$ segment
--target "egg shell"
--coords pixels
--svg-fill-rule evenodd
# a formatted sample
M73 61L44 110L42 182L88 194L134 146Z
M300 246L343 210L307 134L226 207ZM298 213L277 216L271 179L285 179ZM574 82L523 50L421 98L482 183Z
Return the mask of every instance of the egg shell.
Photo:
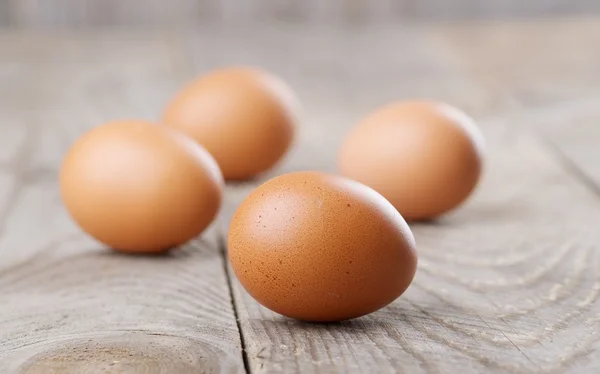
M270 169L285 155L293 140L298 107L298 103L291 89L279 78L263 70L249 67L233 67L216 70L191 82L178 93L167 106L164 113L163 122L169 126L184 132L201 144L213 155L227 180L243 180L253 177Z
M338 167L341 174L361 182L375 189L390 201L407 220L423 220L434 219L455 208L465 201L476 188L482 171L484 140L473 119L458 109L445 103L428 100L417 100L390 104L369 115L348 134L339 151L338 158Z
M228 255L235 273L243 286L258 302L270 309L285 316L308 321L338 321L362 316L380 309L396 299L407 289L414 277L417 263L414 238L407 224L394 207L377 192L357 182L341 177L318 172L294 172L271 179L253 191L238 208L231 222L228 240Z
M66 207L73 218L84 231L106 245L123 252L160 252L184 243L198 235L214 220L221 203L223 179L214 159L191 139L169 128L142 121L131 120L113 122L94 128L75 142L64 159L60 174L61 194Z

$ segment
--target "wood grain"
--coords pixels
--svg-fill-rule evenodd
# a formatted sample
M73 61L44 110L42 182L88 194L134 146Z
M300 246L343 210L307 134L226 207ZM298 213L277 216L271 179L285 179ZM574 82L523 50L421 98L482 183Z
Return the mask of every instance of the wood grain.
M597 352L600 281L596 271L600 264L597 250L598 236L594 223L600 218L599 202L593 195L556 164L552 155L541 147L539 142L527 136L498 141L489 137L488 171L481 188L466 207L432 225L412 225L420 251L419 274L407 294L388 307L365 318L333 325L313 325L296 322L276 315L259 306L236 282L235 294L251 369L255 372L329 372L373 371L376 367L380 372L451 372L457 367L466 372L595 372L600 366L600 356ZM251 187L239 185L229 189L229 216Z
M169 44L169 39L130 35L81 35L77 38L54 35L29 36L4 34L0 38L0 221L0 373L80 373L118 372L153 373L244 372L239 335L232 307L222 256L214 229L172 254L156 257L136 257L116 254L81 234L67 215L60 201L56 175L62 156L75 138L88 128L106 120L127 116L152 117L157 109L155 89L160 98L177 79L177 44Z
M595 223L600 217L599 200L561 163L531 129L546 126L546 120L558 112L545 110L570 97L555 81L563 78L549 76L545 91L537 87L541 80L519 81L520 86L507 84L500 90L473 69L483 51L473 50L466 55L455 37L462 27L432 27L428 29L366 30L364 46L352 35L312 33L293 34L293 42L270 39L272 51L287 50L276 58L267 49L239 42L245 38L228 36L229 54L215 56L209 61L202 59L209 45L201 36L193 39L198 49L195 59L199 72L221 59L243 56L242 61L263 64L284 74L297 90L306 105L297 146L278 169L251 183L228 186L223 233L237 205L256 184L269 177L287 171L306 169L334 171L335 150L345 132L373 106L413 92L428 91L432 96L448 98L476 114L489 142L486 172L481 188L467 205L436 223L413 225L420 253L419 275L406 295L388 307L364 318L337 324L320 325L301 323L276 315L257 304L234 279L234 294L251 372L341 372L373 372L448 373L455 372L542 373L566 372L593 373L600 369L598 338L600 280L597 276L599 261ZM540 34L533 24L531 35L518 23L503 25L508 34L519 31L519 44L531 46ZM530 101L514 98L512 88L544 92ZM503 28L469 27L483 41ZM540 24L550 41L538 48L558 49L550 25ZM588 36L580 35L579 48L589 48L593 43L594 33ZM385 48L390 39L397 41L397 55ZM311 45L319 54L302 54L305 45ZM549 72L558 68L540 54ZM351 54L348 39L360 53ZM590 93L593 85L584 86L584 71L581 84ZM533 67L537 63L533 55L528 63ZM566 26L557 26L557 34ZM386 59L378 58L386 50Z
M600 143L600 129L598 125L600 118L600 97L596 96L576 101L568 105L561 106L557 108L546 108L543 114L547 114L543 124L536 128L546 141L549 147L554 149L560 161L593 190L596 194L600 194L600 166L598 162L600 154L598 147Z
M486 87L491 101L511 106L515 110L545 105L551 102L558 104L564 101L572 101L598 94L595 88L600 82L600 73L597 67L600 62L600 51L590 46L600 43L600 22L594 17L576 19L557 19L535 22L522 21L518 22L464 23L445 28L445 32L436 33L440 46L453 55L452 60L463 67L473 80Z
M104 31L69 33L5 32L0 35L0 373L87 372L244 372L238 317L250 372L317 372L504 373L595 373L599 371L600 290L597 222L600 214L598 198L577 172L594 178L597 71L593 69L600 22L592 20L526 23L377 26L362 29L271 25L231 28L201 26L189 34ZM418 96L434 97L458 105L476 116L489 142L485 180L467 205L436 223L412 225L421 251L418 276L408 292L394 304L365 318L334 324L306 324L283 318L260 307L226 271L222 252L227 224L235 207L258 182L284 171L311 169L335 171L335 152L347 130L369 111L389 101ZM171 256L138 258L114 254L82 235L65 213L58 195L55 176L63 153L81 132L104 121L119 118L157 118L165 101L183 82L214 67L242 63L264 66L291 82L304 106L297 144L278 168L250 183L228 186L226 208L218 226ZM524 55L523 63L514 63L510 55ZM556 49L569 52L554 59ZM321 4L324 17L332 10Z

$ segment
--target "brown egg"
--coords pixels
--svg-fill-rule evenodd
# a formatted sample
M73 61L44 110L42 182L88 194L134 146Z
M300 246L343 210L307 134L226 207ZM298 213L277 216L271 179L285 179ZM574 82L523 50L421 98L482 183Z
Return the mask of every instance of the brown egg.
M338 321L362 316L380 309L393 301L405 291L414 278L417 262L414 238L405 221L388 201L372 189L359 183L342 177L316 172L294 172L274 178L255 189L239 207L232 220L228 240L228 254L236 275L247 291L261 304L282 315L306 321Z
M431 101L407 101L385 106L367 117L348 135L339 152L338 159L338 168L343 175L361 182L373 188L389 200L407 220L421 220L435 218L449 211L465 201L477 185L482 169L483 145L483 137L473 120L461 111L447 104Z
M60 173L60 183L63 200L70 214L83 230L101 242L117 250L125 252L160 252L184 243L198 235L213 221L220 207L222 190L222 177L215 162L207 152L186 136L166 127L140 121L123 121L109 123L93 129L76 141L65 158Z
M280 79L264 71L252 68L241 67L217 70L194 81L177 94L165 110L163 121L167 125L184 132L201 144L213 155L227 180L241 180L250 178L270 169L285 155L293 140L295 115L297 103L293 93Z

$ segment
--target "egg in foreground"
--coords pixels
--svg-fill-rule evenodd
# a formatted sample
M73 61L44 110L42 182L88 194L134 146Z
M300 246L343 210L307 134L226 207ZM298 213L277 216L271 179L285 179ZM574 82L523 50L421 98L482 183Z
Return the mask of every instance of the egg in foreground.
M213 221L220 207L222 191L222 177L215 162L207 152L189 138L169 128L142 121L113 121L95 128L85 134L75 142L64 159L60 173L61 194L66 207L72 217L81 228L99 241L117 250L125 252L161 252L184 243L198 235Z
M359 317L373 312L391 303L407 289L415 276L417 261L414 238L406 222L388 201L372 189L357 182L341 177L318 172L294 172L271 179L253 191L238 208L230 225L228 240L228 255L236 275L244 287L259 303L280 314L304 321L337 321Z
M281 79L270 73L256 68L244 67L232 67L215 70L193 81L176 94L165 110L163 120L166 125L184 132L206 148L215 158L226 180L242 180L251 178L272 168L286 153L293 141L298 104L293 92Z
M483 160L483 137L472 118L457 108L441 102L423 100L393 103L378 110L368 116L349 133L338 153L338 167L341 174L370 186L387 198L407 220L424 220L437 218L462 204L473 192L481 175Z

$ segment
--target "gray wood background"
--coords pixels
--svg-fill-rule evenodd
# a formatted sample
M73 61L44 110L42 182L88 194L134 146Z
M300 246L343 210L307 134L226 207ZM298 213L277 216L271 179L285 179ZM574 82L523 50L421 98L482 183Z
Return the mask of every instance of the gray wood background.
M427 23L343 29L329 25L306 27L287 23L225 28L198 24L193 30L83 30L79 32L13 29L0 31L0 373L349 373L549 373L600 373L600 99L600 17L523 21ZM433 97L453 103L475 116L488 141L487 165L481 186L468 203L434 224L412 224L420 256L418 274L407 293L386 308L363 318L334 324L307 324L284 318L261 307L240 286L227 265L225 237L232 212L248 192L267 177L283 172L307 168L332 171L335 153L345 133L369 111L390 101L414 97ZM277 169L255 181L227 186L225 204L216 225L192 242L164 257L134 257L115 254L84 235L70 219L59 197L57 174L62 157L78 135L107 120L137 117L155 121L169 97L185 82L215 66L242 62L261 66L280 75L296 90L304 107L297 145Z
M255 23L275 21L321 23L337 23L386 22L410 20L528 18L533 17L563 15L587 15L600 12L600 2L596 0L315 0L37 0L0 0L0 26L28 28L66 27L131 26L135 27L164 26L178 27L218 22Z

